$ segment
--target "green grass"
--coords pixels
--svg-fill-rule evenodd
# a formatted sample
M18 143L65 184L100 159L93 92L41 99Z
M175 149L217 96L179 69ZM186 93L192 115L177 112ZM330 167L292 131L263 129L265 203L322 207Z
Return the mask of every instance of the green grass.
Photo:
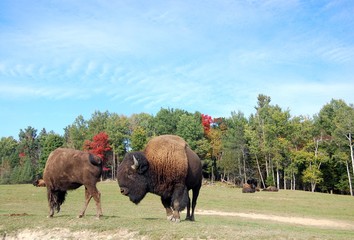
M150 194L137 206L129 201L127 197L121 195L116 182L104 182L97 185L102 194L102 206L104 215L99 221L95 217L95 205L93 199L88 208L85 217L80 219L76 218L84 203L84 188L69 192L60 213L54 215L54 219L47 219L48 207L45 188L37 188L31 185L0 185L0 237L5 236L16 237L16 233L27 231L37 233L52 232L56 238L111 239L240 239L351 239L354 235L354 198L349 196L333 195L300 191L260 192L253 194L242 194L240 188L233 188L220 184L203 186L198 201L197 210L210 210L223 212L246 213L331 220L335 222L342 222L353 226L348 228L340 228L333 226L310 226L274 221L253 219L234 216L206 215L196 212L196 222L183 221L177 224L166 221L165 212L158 196ZM185 217L184 211L181 218ZM71 235L64 231L70 231Z

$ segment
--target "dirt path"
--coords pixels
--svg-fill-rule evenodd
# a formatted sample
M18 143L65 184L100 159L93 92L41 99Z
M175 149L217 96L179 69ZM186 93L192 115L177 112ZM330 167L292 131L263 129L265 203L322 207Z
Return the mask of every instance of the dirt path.
M84 240L95 239L99 240L114 239L128 240L133 239L139 239L143 240L148 238L143 237L139 236L138 232L131 232L127 230L119 229L114 231L98 232L93 232L89 230L77 231L72 231L68 229L64 228L44 229L39 228L37 229L25 229L18 232L14 233L8 235L0 236L2 239L9 240L26 240L30 239L39 240L51 240L74 239L79 239Z
M206 215L229 216L245 218L257 219L262 220L267 220L286 223L302 225L308 226L323 227L331 228L336 229L354 229L354 224L342 221L337 221L326 219L302 218L304 217L287 217L272 215L261 214L251 213L226 212L212 210L200 210L195 212L197 213L195 214Z

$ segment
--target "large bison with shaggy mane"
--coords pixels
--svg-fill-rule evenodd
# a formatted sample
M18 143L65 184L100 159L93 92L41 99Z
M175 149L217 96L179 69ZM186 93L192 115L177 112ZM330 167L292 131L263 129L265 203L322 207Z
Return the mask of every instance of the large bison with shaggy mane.
M99 181L102 171L102 161L99 157L86 152L72 149L58 148L52 152L49 156L45 166L43 178L47 188L47 194L49 206L49 217L53 217L55 208L59 213L60 207L64 202L68 190L76 189L83 185L85 186L85 205L78 217L83 217L87 207L92 197L95 199L97 211L96 216L100 217L102 214L100 199L100 193L96 187L96 183Z
M149 141L144 151L127 153L122 162L118 168L117 175L118 182L122 194L128 196L131 201L137 204L143 199L148 192L161 196L161 201L166 210L167 219L174 222L180 222L180 212L187 206L187 213L186 220L194 221L194 212L202 181L202 168L200 159L189 147L183 139L174 135L164 135L153 138ZM193 193L192 202L192 210L191 203L188 192L191 189Z

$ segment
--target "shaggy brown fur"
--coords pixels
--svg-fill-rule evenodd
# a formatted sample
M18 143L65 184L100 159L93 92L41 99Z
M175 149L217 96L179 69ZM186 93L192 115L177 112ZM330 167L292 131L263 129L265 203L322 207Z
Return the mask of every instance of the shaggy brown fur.
M186 154L186 148L187 144L183 139L177 136L173 135L162 135L154 138L149 141L144 151L146 157L149 163L152 172L154 172L160 178L156 179L159 184L165 185L169 185L176 182L183 182L186 178L188 166L188 162Z
M48 158L44 172L43 178L47 188L47 194L50 211L49 213L49 217L53 217L55 208L59 213L60 207L63 203L68 190L72 190L84 185L85 187L85 205L79 216L82 217L92 197L93 197L96 203L97 213L97 217L101 217L102 213L100 198L100 192L96 189L96 184L99 180L102 172L102 161L100 158L89 153L72 149L58 148L51 153Z

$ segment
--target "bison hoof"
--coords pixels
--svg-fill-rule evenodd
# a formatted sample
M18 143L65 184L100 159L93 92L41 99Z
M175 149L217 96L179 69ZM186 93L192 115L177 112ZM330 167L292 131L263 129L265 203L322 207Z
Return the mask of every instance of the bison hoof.
M80 214L80 215L77 216L77 218L82 218L84 216Z
M53 215L48 215L47 218L53 218Z
M187 217L186 218L185 220L191 221L195 221L194 217L189 217L191 216Z
M174 218L174 216L171 220L172 222L179 223L180 221L180 219L178 218Z
M167 220L171 221L172 222L176 222L176 223L180 222L180 219L173 216L174 215L169 215L168 217L167 215Z

